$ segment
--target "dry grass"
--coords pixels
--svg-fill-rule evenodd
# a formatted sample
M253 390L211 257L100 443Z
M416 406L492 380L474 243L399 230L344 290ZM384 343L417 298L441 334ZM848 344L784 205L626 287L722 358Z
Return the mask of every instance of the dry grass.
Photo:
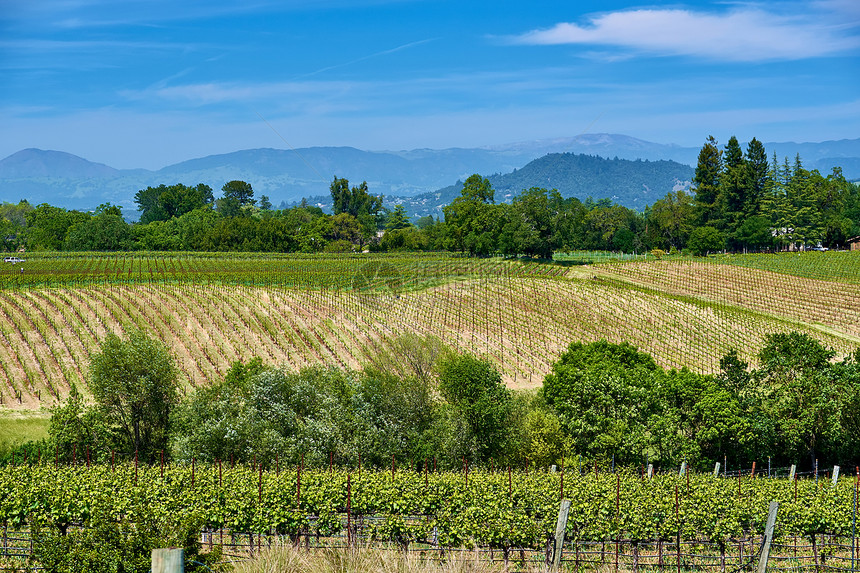
M441 560L435 552L430 557L417 552L404 553L395 549L388 550L375 548L316 550L310 551L295 548L292 544L283 544L266 549L254 559L236 562L234 573L479 573L501 573L514 570L526 573L537 573L543 569L536 565L527 564L523 566L512 563L507 570L503 562L490 563L477 553L467 551L449 552Z

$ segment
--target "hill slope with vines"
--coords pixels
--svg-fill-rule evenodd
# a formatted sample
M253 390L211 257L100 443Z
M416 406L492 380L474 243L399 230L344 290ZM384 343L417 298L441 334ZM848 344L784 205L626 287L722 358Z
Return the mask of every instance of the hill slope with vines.
M0 297L0 391L3 407L35 408L65 397L73 383L86 394L87 365L106 334L139 327L166 343L174 357L186 387L204 386L222 378L233 361L261 357L265 363L296 368L321 363L357 369L404 332L437 336L458 351L470 352L495 362L509 387L538 387L554 361L571 341L628 341L653 356L661 366L717 373L721 356L733 348L750 361L766 334L796 330L808 333L844 355L860 341L859 286L851 281L829 281L739 266L685 260L634 262L567 268L555 265L421 256L365 258L236 257L224 256L178 258L137 255L102 255L74 262L76 271L63 273L57 258L37 275L38 257L23 278L5 270Z

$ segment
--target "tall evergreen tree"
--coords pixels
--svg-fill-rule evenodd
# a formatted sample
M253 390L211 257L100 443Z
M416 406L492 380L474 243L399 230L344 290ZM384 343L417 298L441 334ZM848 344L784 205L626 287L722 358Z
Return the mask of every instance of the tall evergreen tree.
M720 177L719 186L719 205L721 213L711 221L712 226L723 229L727 232L732 242L732 247L736 246L733 240L735 232L743 221L747 190L745 186L746 174L746 165L740 145L736 137L732 135L727 144L723 155L724 161L724 169Z
M719 218L719 210L718 199L720 188L720 177L722 170L722 152L718 147L717 142L713 136L709 136L698 157L698 161L693 181L696 186L695 191L695 199L698 217L697 218L700 225L707 225Z
M745 179L744 186L746 190L745 204L743 210L745 217L750 217L760 213L761 202L764 196L768 178L769 168L766 151L762 143L755 138L748 143L745 159Z

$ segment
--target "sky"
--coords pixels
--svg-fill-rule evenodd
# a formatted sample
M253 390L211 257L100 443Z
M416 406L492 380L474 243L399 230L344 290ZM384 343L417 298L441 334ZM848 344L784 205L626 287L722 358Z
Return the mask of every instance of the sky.
M700 147L710 134L723 144L732 134L743 140L813 142L860 137L860 2L853 0L651 3L579 0L525 2L453 0L182 0L0 0L0 159L28 147L63 151L115 167L156 169L188 159L243 149L350 146L369 151L486 146L591 133L619 133L654 142Z

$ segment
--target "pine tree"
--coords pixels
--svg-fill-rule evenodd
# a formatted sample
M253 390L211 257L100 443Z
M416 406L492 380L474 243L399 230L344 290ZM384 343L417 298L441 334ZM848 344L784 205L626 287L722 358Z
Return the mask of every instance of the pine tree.
M698 161L693 181L696 186L695 191L695 198L698 214L698 221L700 225L707 225L719 219L719 210L718 199L720 188L720 178L722 170L722 152L718 147L717 142L713 136L709 136L698 157Z

